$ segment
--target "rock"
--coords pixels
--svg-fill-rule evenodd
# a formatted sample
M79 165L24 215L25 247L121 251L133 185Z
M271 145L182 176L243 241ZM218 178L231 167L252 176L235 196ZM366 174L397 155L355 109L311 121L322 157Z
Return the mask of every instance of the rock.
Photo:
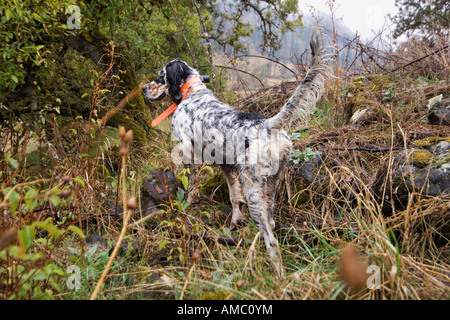
M291 204L295 206L300 205L306 202L310 199L310 192L308 189L314 190L314 194L319 198L321 194L325 194L325 190L329 183L329 179L323 167L332 162L332 160L323 153L316 152L313 157L305 159L304 161L298 164L292 164L291 166L293 172L291 176L292 186L291 194L292 194Z
M85 243L90 246L92 246L96 244L98 245L97 249L98 251L102 251L107 248L108 244L106 240L104 238L97 234L91 234L85 238Z
M383 212L389 216L392 212L390 205L392 199L396 208L403 211L407 205L410 193L414 191L419 193L423 188L422 195L427 196L437 196L450 193L450 138L431 137L413 142L413 148L398 153L391 164L392 171L392 175L388 175L388 165L383 166L378 172L375 180L374 191L381 201L384 189L384 185L387 179L387 186L392 185L392 193L393 199L390 198L390 192L386 191L384 200Z
M428 114L428 119L430 123L430 124L437 125L450 125L450 96L439 101L434 103L431 107Z
M124 239L121 243L117 252L117 255L126 257L130 256L134 256L138 254L139 252L137 247L134 243L134 242L128 239ZM110 255L111 255L114 249L115 243L110 249L108 253Z
M170 195L175 193L179 184L179 180L175 178L175 174L171 171L167 171L161 168L153 169L148 176L144 181L141 187L141 198L140 196L142 214L145 216L161 208L161 204L163 204L168 200Z
M356 77L351 85L347 89L345 93L344 110L345 117L349 120L351 119L351 123L360 125L364 125L386 118L386 116L383 111L379 108L379 104L374 97L379 98L383 103L388 102L395 97L395 92L392 92L391 85L393 81L389 76L373 74L366 77Z
M313 156L293 168L295 168L295 177L304 179L306 185L310 185L316 180L318 175L322 177L320 173L320 168L324 163L326 159L325 154L321 153L315 153Z
M206 196L210 197L216 201L224 203L230 203L229 196L229 192L226 180L221 170L217 171L203 183L204 184L199 185L199 193Z
M426 167L430 161L432 157L432 155L429 151L422 149L417 149L419 150L415 150L411 151L408 161L412 165L417 167L422 168Z
M102 212L107 215L114 217L122 217L123 215L123 206L121 202L117 203L117 207L116 204L116 202L108 199L108 200L105 201L102 206Z

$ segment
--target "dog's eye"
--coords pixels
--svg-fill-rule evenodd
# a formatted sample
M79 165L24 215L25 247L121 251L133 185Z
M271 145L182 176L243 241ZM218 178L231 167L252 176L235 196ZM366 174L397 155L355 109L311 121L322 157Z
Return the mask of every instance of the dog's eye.
M159 84L165 85L165 78L163 76L160 76L154 81Z

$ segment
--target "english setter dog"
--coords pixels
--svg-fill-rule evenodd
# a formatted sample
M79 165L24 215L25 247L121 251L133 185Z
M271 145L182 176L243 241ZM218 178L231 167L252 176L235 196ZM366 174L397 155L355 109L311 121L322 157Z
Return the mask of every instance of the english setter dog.
M179 59L169 62L160 72L156 80L142 87L144 94L148 100L153 101L169 96L177 104L172 120L173 135L179 143L177 154L182 153L182 163L192 166L203 161L220 165L228 185L232 207L231 226L242 225L245 221L241 206L246 203L251 217L262 234L267 250L278 276L283 276L283 270L278 242L272 231L275 225L273 217L276 191L289 160L292 143L284 129L290 128L308 119L317 102L325 90L325 81L330 74L324 48L320 46L319 36L315 33L311 37L310 42L313 58L308 73L278 114L271 118L266 118L261 115L239 111L218 100L211 90L207 89L201 80L198 72ZM190 179L189 195L194 192L192 180ZM195 177L192 171L191 177Z

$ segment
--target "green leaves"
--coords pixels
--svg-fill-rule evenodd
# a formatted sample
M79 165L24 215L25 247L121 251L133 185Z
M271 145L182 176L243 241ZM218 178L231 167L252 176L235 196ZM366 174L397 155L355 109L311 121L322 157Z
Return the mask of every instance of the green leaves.
M67 230L70 231L74 232L77 235L81 238L84 239L86 237L81 229L73 225L72 225L70 226L69 226Z
M80 177L74 177L73 180L74 181L81 185L81 186L85 187L85 183L83 179Z
M169 242L169 240L165 239L161 241L159 245L159 251L161 251Z
M187 176L183 176L182 175L181 180L184 190L188 190L188 178Z
M54 194L49 196L49 200L54 207L55 205L55 207L59 205L61 201L60 197L58 195Z
M0 42L2 45L0 48L0 55L3 59L0 65L0 88L12 91L19 85L28 74L27 69L32 66L37 69L41 66L47 67L47 60L45 57L55 46L59 47L63 44L60 42L53 42L53 39L59 37L65 32L60 21L59 13L64 10L69 1L65 0L53 2L37 2L29 0L21 1L3 1L1 6L2 12L0 15Z
M294 164L299 164L305 162L307 162L315 158L318 154L319 153L314 152L311 148L307 148L303 151L301 151L297 149L293 149L291 152L291 157L290 162Z
M394 33L394 37L398 37L403 34L407 34L419 30L425 34L435 33L444 35L450 22L450 18L448 0L437 0L433 1L419 0L396 0L395 5L400 9L396 15L397 16L392 17L396 25Z
M38 221L33 223L31 227L38 228L39 228L47 231L50 237L55 240L59 239L64 233L64 231L59 229L57 226L52 223L52 218L49 218L44 221Z
M18 234L20 243L25 252L30 248L34 240L35 236L35 229L31 226L27 226L18 232Z
M27 206L28 211L33 211L36 206L37 206L38 202L37 200L38 192L37 190L32 188L26 193L25 198L26 208Z
M204 168L202 169L207 171L212 175L214 174L214 170L209 166L207 165L203 167Z
M12 158L10 153L6 153L5 155L5 159L9 166L10 165L13 169L17 169L19 164L19 163L16 159Z

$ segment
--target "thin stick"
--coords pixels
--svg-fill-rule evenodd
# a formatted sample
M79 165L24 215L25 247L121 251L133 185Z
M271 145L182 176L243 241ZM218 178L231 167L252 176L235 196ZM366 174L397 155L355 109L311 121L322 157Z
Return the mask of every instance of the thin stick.
M413 64L418 62L441 51L446 49L449 48L450 45L446 45L442 47L429 54L423 56L402 66L396 68L390 71L388 74L392 73L400 69L402 69Z
M260 234L260 231L258 231L250 247L248 252L246 261L243 269L245 270L247 266L247 264L249 264L250 270L253 275L254 276L256 277L252 268L252 266L251 261L253 252L255 249L256 243L259 238Z
M132 210L127 209L126 198L126 154L122 158L122 187L124 212L125 212L123 224L122 229L116 244L108 262L95 288L90 300L95 300L98 293L102 284L103 284L106 277L117 253L124 237L127 231L128 223Z
M216 80L214 66L212 51L212 45L208 35L207 29L202 15L197 3L195 0L193 0L193 2L195 6L199 16L201 24L203 28L204 33L204 37L207 43L207 45L210 61L211 72L213 89L214 93L217 93Z
M254 58L265 59L269 61L280 65L292 73L293 73L296 78L297 78L297 74L291 69L284 64L277 60L272 59L264 56L248 54L243 54L245 55L240 55L235 57L234 59L245 57ZM232 61L228 62L231 63L231 62Z
M197 70L199 69L197 61L188 41L186 37L182 26L178 18L173 5L172 1L169 0L169 3L171 7L172 11L174 15L175 20L179 28L181 34L185 43L190 54L195 67Z
M13 191L19 187L21 187L36 184L41 182L46 183L44 182L49 182L52 180L50 179L42 179L34 181L33 181L21 183L22 184L18 184L12 187L5 196L1 204L0 203L0 208L6 207L7 205L7 201L11 195Z
M186 290L187 286L188 283L190 278L191 278L192 273L195 268L195 262L190 269L190 270L186 279L184 286L183 286L181 294L179 300L183 300L184 294Z
M147 220L151 218L160 213L160 211L155 211L145 216L139 220L134 222L128 226L130 227L128 228L133 228Z
M119 111L132 99L139 93L141 92L141 88L144 83L143 81L138 87L133 88L131 92L125 97L121 100L119 104L113 109L109 110L102 118L102 125L105 126L107 121L114 115Z

